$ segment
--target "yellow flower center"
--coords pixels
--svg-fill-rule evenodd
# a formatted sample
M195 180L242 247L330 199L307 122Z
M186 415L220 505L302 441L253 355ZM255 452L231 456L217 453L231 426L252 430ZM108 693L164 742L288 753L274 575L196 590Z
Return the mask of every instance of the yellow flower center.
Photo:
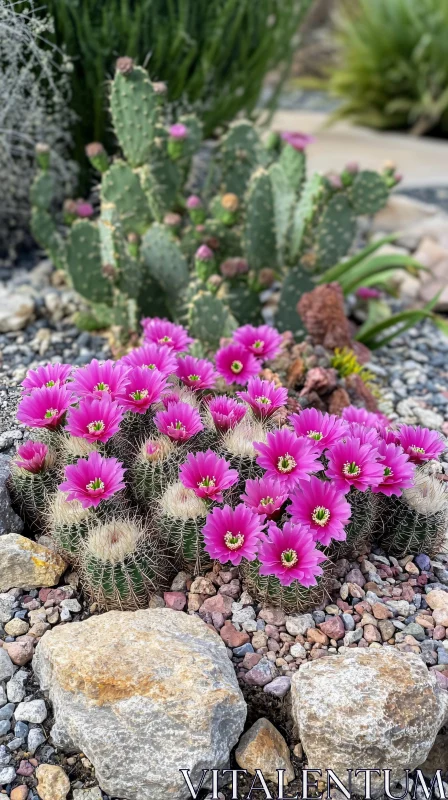
M242 361L236 360L232 362L231 366L231 370L234 374L238 374L242 371L243 367Z
M330 510L322 506L317 506L313 511L312 516L312 520L318 525L322 527L326 525L330 518Z
M53 417L58 415L58 413L59 413L57 409L48 409L45 413L44 417L47 419L53 418Z
M229 550L235 550L239 549L243 546L244 542L244 537L241 533L235 534L229 531L224 535L224 541L226 545Z
M131 398L135 401L138 401L146 399L148 395L148 391L147 389L143 389L141 390L137 390L134 392L130 393Z
M89 491L96 491L100 490L103 491L105 487L104 482L99 478L95 478L86 485L86 489Z
M110 392L110 388L109 385L101 381L95 386L94 387L94 391L99 391Z
M282 552L281 557L281 562L284 567L288 568L292 568L297 564L298 560L298 556L296 551L292 548Z
M290 473L297 465L295 459L287 453L284 455L279 457L277 463L277 467L279 471L285 474Z
M346 462L343 467L342 472L347 476L354 477L358 477L361 473L361 468L354 462Z
M317 441L320 441L323 437L323 436L322 432L316 431L308 431L307 433L307 437Z
M100 433L105 430L105 425L104 421L100 420L96 421L94 421L88 424L87 428L90 434L93 434Z

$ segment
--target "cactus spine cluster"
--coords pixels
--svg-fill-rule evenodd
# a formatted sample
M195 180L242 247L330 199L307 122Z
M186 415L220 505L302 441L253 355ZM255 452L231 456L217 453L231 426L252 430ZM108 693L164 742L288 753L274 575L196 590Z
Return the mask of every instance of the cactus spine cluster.
M111 117L123 157L110 160L100 142L87 146L87 155L101 179L99 213L93 218L76 219L76 213L65 215L70 224L65 238L53 217L53 195L48 155L37 154L38 170L31 191L33 233L58 268L65 270L74 288L88 301L93 315L82 323L91 327L115 325L127 331L136 329L139 315L167 316L188 324L192 334L209 350L241 323L259 323L261 314L260 291L277 279L284 282L276 322L280 330L297 329L296 301L311 287L311 276L339 261L348 251L355 237L356 216L373 213L384 205L395 178L387 173L345 171L337 180L318 175L307 176L305 155L275 134L264 144L256 128L247 120L234 123L215 148L207 176L196 156L202 141L202 125L194 115L182 116L174 126L167 125L163 93L131 59L120 58L110 92ZM204 244L211 254L205 262L201 255Z

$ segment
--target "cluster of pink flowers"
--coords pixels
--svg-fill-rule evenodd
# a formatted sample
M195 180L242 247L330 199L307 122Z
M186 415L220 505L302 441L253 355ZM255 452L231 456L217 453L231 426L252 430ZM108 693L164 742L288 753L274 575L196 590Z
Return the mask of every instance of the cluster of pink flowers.
M286 416L287 390L259 377L263 362L274 357L281 349L283 338L273 327L245 325L235 331L232 341L217 350L215 363L186 353L193 340L182 326L157 318L143 320L144 344L116 362L95 360L76 371L66 364L50 364L27 373L17 418L31 427L62 431L94 445L90 455L65 468L65 479L59 487L70 500L79 500L84 507L93 507L125 488L123 463L105 455L104 445L118 432L125 416L150 414L156 429L178 447L191 440L192 449L179 469L179 481L205 503L208 513L203 532L205 549L211 557L237 565L244 559L260 561L260 574L274 576L286 587L296 580L305 586L313 585L322 573L323 547L344 539L351 514L350 498L354 491L398 495L413 484L414 469L423 462L438 457L445 448L444 439L434 431L402 424L394 430L384 416L350 406L338 417L311 408ZM238 471L211 449L198 452L193 439L209 426L221 437L248 419L266 429L265 441L253 441L260 477L242 483ZM17 466L35 474L47 468L48 447L42 442L29 442L18 449ZM235 396L214 393L224 379Z

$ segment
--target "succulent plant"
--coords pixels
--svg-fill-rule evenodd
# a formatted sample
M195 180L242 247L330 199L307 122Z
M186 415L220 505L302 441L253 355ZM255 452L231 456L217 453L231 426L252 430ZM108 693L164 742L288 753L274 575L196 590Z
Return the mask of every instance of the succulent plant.
M202 124L193 114L180 117L175 125L166 124L165 99L143 68L134 66L132 59L119 59L109 95L112 120L123 158L109 159L100 142L87 146L87 155L101 179L99 215L84 219L83 205L75 204L65 220L71 223L65 236L53 217L53 193L50 173L51 153L38 154L38 170L31 191L34 235L58 268L64 269L71 283L92 307L92 316L83 321L89 326L117 325L125 331L136 330L139 315L167 316L187 324L206 349L216 348L221 337L229 335L240 323L261 321L260 291L276 278L284 282L275 324L283 330L299 328L296 305L302 293L313 286L312 276L334 264L347 254L355 237L357 216L376 212L387 201L391 176L368 171L344 172L344 180L318 175L307 177L304 151L277 137L276 148L262 142L259 131L245 119L232 124L215 148L206 176L199 181L198 194L190 194L191 177L197 170L197 157L202 140Z

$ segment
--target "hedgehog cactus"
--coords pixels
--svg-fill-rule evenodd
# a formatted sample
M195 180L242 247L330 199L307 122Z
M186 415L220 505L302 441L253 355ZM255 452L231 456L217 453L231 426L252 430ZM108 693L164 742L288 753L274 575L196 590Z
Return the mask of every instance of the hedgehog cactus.
M96 219L79 219L81 206L72 201L66 206L65 221L68 225L66 239L52 217L53 189L49 168L51 155L41 144L36 154L38 170L31 192L33 234L58 267L65 270L73 286L93 308L88 327L114 325L128 332L136 329L139 314L164 314L180 321L186 320L210 350L239 323L261 320L260 292L266 285L266 271L270 271L269 286L275 278L284 281L276 323L283 330L297 328L296 304L302 292L311 288L312 276L339 261L347 253L355 237L357 216L373 213L383 206L396 179L389 169L382 174L354 169L349 164L340 176L307 176L304 143L291 134L263 144L258 130L248 120L235 122L224 135L214 153L207 179L195 180L194 157L202 143L202 126L194 115L180 117L175 124L168 125L164 93L131 58L119 58L110 93L111 116L122 156L110 160L101 143L93 142L85 151L101 182L99 214ZM246 264L245 272L232 273L228 262L234 259ZM204 303L204 292L214 295L210 311ZM186 303L179 303L179 296L187 298Z
M342 547L353 552L361 550L375 525L392 534L390 546L393 550L436 549L447 524L448 500L445 485L428 473L424 463L437 458L446 446L438 433L405 425L393 432L383 416L352 407L344 409L343 419L308 408L288 416L286 389L258 376L266 359L277 356L284 340L272 327L245 325L234 332L232 341L215 352L214 363L192 354L196 344L181 326L158 318L143 320L145 343L116 362L93 363L73 371L68 365L52 364L30 372L25 380L17 417L41 434L41 441L29 441L19 448L11 479L16 501L31 527L43 518L59 552L78 570L88 598L103 608L145 606L154 592L162 591L178 568L203 574L215 560L241 568L249 589L260 601L283 605L289 611L300 611L324 601L331 578L331 559ZM413 460L420 464L415 482Z

